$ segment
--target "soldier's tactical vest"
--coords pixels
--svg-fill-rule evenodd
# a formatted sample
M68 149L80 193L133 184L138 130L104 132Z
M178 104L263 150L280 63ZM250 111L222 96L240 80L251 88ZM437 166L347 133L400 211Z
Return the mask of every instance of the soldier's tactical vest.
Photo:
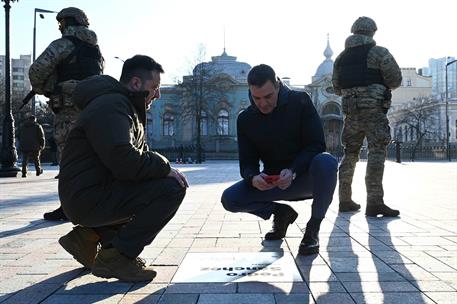
M345 89L362 86L366 86L377 83L384 85L384 81L380 70L376 69L367 68L367 59L369 51L375 45L373 44L361 45L363 46L352 47L344 50L340 57L339 67L337 67L339 74L339 80L342 88Z
M94 75L99 75L102 73L103 59L98 45L92 45L73 36L64 36L63 38L70 40L74 44L75 48L74 49L65 60L58 64L57 69L57 83L69 80L81 80Z

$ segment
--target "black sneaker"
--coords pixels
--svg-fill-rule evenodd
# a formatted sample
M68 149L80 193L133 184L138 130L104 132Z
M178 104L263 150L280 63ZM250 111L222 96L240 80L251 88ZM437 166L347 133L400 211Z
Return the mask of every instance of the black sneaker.
M288 227L291 224L296 220L298 214L293 208L288 205L278 204L274 213L274 216L272 228L265 236L265 240L279 240L285 237Z
M43 216L45 220L54 221L68 221L68 219L66 215L64 213L61 206L59 208L51 212L48 212L43 215Z
M385 217L396 217L400 214L399 210L392 209L386 205L384 204L379 204L375 205L367 205L365 216L376 217L379 215L381 215Z
M360 204L358 204L351 200L347 201L340 201L339 206L339 212L348 212L357 211L361 208Z
M43 174L43 169L41 168L36 172L36 176L38 176L42 174Z
M27 174L26 173L22 173L22 178L26 178L27 176Z

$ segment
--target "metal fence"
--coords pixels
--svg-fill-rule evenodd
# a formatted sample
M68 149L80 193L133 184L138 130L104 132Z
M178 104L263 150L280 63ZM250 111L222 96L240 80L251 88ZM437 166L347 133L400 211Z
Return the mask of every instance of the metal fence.
M387 150L387 160L397 161L397 157L399 156L401 161L433 161L446 160L448 159L445 145L425 145L421 147L414 148L414 146L409 144L400 144L398 153L397 150L397 145L394 143L388 145ZM183 147L173 147L158 149L153 149L163 155L173 162L177 161L185 163L191 163L196 161L196 146L185 146ZM226 151L222 152L206 151L202 151L202 161L209 159L238 159L237 151ZM51 151L50 147L46 147L46 149L42 152L41 159L44 162L56 162L56 158L55 151ZM343 147L339 147L329 152L333 155L340 161L344 154ZM457 144L451 144L449 151L452 160L457 160ZM362 146L360 153L360 160L366 160L368 155L367 146Z
M387 146L387 154L386 158L389 160L396 161L399 159L401 161L431 161L446 160L448 159L446 145L431 145L429 144L416 147L412 144L392 143ZM449 152L451 160L457 160L457 144L451 144L449 147ZM331 152L339 161L343 157L344 151L342 147L339 147ZM360 160L366 160L368 155L368 150L367 146L362 146L360 153Z

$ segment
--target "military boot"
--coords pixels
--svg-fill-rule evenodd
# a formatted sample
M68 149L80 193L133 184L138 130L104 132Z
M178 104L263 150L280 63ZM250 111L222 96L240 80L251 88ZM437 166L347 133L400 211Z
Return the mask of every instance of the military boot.
M347 201L340 201L339 204L339 212L348 212L355 211L359 210L361 206L353 201L351 200Z
M265 236L265 240L279 240L285 237L288 227L291 224L296 220L298 214L293 208L288 205L282 204L277 204L276 208L273 214L274 216L272 228Z
M80 263L85 267L90 269L92 267L97 253L98 243L100 239L98 234L91 228L79 226L75 226L72 231L67 234L63 236L59 239L59 244L69 253Z
M320 226L322 219L319 219L312 217L307 224L306 230L304 236L301 241L299 248L298 255L308 255L317 254L319 251L319 238L318 234L320 229Z
M102 248L98 253L92 268L93 275L104 278L116 278L122 281L127 281L131 282L138 281L150 281L156 276L156 272L151 267L147 267L145 261L139 257L135 258L130 258L122 254L115 248Z
M54 221L68 221L68 219L66 215L64 213L62 207L60 207L55 210L54 211L45 213L43 216L45 220Z
M392 209L383 203L381 204L367 205L365 216L376 217L379 215L381 215L385 217L396 217L400 214L399 210Z

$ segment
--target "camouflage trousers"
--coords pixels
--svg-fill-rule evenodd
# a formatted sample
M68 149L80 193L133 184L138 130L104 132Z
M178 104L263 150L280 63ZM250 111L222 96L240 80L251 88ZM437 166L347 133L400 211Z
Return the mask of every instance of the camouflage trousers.
M381 107L376 108L355 110L345 115L342 138L342 142L344 147L344 155L339 168L339 197L340 201L348 201L352 199L352 190L351 188L355 167L359 159L359 153L365 137L367 138L368 146L368 159L365 180L367 195L367 205L382 204L384 193L382 183L386 153L386 147L391 141L389 122Z
M66 140L70 131L73 127L79 115L79 111L74 108L65 108L55 114L54 121L54 138L57 146L59 157L59 164L60 162L60 158L62 155Z

